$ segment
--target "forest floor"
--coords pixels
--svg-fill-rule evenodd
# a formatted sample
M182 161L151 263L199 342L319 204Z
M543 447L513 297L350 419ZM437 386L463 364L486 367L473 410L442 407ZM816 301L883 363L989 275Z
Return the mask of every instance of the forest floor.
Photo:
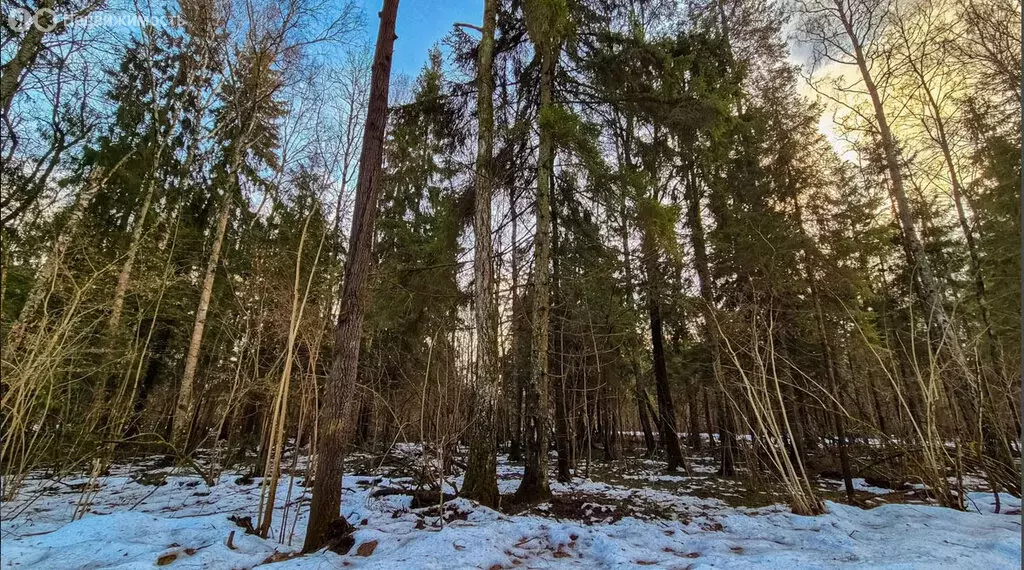
M770 491L747 492L749 476L729 480L717 477L710 457L690 457L687 472L666 475L661 462L639 458L594 463L589 475L566 484L552 482L553 500L524 509L506 505L498 512L459 498L439 505L421 506L408 494L387 494L411 483L409 464L427 472L437 461L420 461L417 446L406 446L386 459L358 455L351 463L354 474L345 478L342 512L355 527L353 548L343 555L327 551L298 557L308 510L308 493L302 485L303 460L295 463L297 476L282 476L270 540L245 533L245 524L258 519L262 479L228 472L209 488L198 475L155 466L155 460L115 465L102 477L53 478L38 474L25 481L15 499L2 504L0 564L3 568L251 568L271 564L280 569L331 568L688 568L1020 568L1020 501L1003 494L1000 514L995 513L994 496L971 478L967 513L931 505L919 485L899 491L870 486L863 478L855 481L863 508L839 503L841 481L817 479L829 513L810 517L791 515L783 497ZM514 493L523 469L501 457L498 484L502 495ZM444 479L447 493L461 485L461 474ZM78 506L88 514L71 523Z

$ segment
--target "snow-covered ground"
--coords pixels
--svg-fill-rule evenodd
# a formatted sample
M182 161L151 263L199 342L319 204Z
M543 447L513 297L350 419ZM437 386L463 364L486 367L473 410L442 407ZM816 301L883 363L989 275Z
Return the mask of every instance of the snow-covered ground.
M30 479L15 499L2 505L0 564L4 568L250 568L274 562L274 568L647 568L929 568L1020 568L1020 516L995 513L991 493L970 493L970 513L926 505L890 504L867 510L828 501L828 514L814 517L793 516L782 504L758 508L731 505L717 497L701 498L689 493L714 486L725 494L742 482L717 480L698 464L690 469L691 476L658 474L656 464L632 463L632 468L612 466L619 476L606 482L578 479L567 485L553 483L554 500L519 514L503 514L457 498L443 508L410 509L411 497L403 495L372 497L372 490L403 484L403 480L356 474L345 479L342 512L356 528L355 545L346 556L328 552L295 557L306 522L308 497L299 479L282 478L270 540L248 535L228 516L257 518L261 481L227 474L212 488L190 474L170 475L164 484L132 480L137 468L118 466L91 488L87 479L64 480ZM501 462L499 484L503 494L515 491L522 468ZM1003 494L1002 512L1019 512L1021 502ZM78 504L91 495L87 514L80 520L70 522ZM888 490L865 487L866 492L880 494ZM450 483L462 485L457 476Z

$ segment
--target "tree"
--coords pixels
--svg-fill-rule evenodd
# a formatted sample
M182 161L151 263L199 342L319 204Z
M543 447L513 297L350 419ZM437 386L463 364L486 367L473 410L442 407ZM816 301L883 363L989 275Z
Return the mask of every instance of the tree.
M918 222L905 189L898 144L882 101L882 95L871 69L873 62L869 51L879 44L884 24L887 18L886 4L879 2L853 3L846 0L829 0L801 4L804 15L802 34L815 44L816 56L856 66L870 100L875 123L882 148L886 170L891 186L891 192L903 235L903 243L908 267L912 268L917 295L929 320L934 342L945 345L954 363L964 375L971 375L958 333L948 315L940 284L933 270L918 228Z
M491 201L493 173L493 77L492 68L496 19L496 0L485 0L481 41L478 50L477 82L478 144L476 168L474 232L476 240L474 255L474 311L477 339L474 414L475 419L470 446L470 454L462 491L464 495L490 507L497 506L499 496L496 475L496 438L494 420L498 396L498 330L494 288L491 237Z
M398 0L383 0L372 72L370 92L360 160L355 204L341 296L340 312L334 335L334 352L319 419L319 436L313 493L303 550L309 552L319 549L331 538L328 534L331 524L340 518L341 491L346 427L351 415L352 402L358 370L363 321L367 302L366 287L370 266L379 191L391 69L398 4Z
M547 468L549 361L548 363L551 241L551 183L554 173L553 122L556 118L553 96L555 68L561 48L561 39L567 16L566 0L529 0L523 4L523 12L529 36L534 45L539 66L539 146L537 164L536 230L534 244L532 323L532 348L533 358L530 377L526 385L524 415L525 465L524 475L515 496L518 502L533 502L550 496Z
M281 52L280 37L250 37L238 56L238 65L231 78L224 86L220 96L223 105L217 112L216 129L223 142L221 161L216 171L215 185L222 189L210 253L206 266L172 423L171 445L177 452L187 451L194 410L193 389L205 327L222 248L224 244L230 217L241 189L242 176L248 176L259 182L255 169L259 164L248 164L250 155L273 169L279 168L272 151L278 143L278 134L275 122L283 112L279 102L274 99L283 81L273 67Z

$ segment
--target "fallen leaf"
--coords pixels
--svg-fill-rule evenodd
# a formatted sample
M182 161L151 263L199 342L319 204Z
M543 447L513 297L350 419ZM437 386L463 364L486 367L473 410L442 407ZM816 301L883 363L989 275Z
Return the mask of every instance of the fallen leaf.
M374 551L378 544L378 540L372 540L361 544L357 547L356 556L368 557L368 556L372 555Z
M177 557L177 553L169 553L171 554L166 554L159 557L157 561L157 566L163 566L168 565L175 561Z

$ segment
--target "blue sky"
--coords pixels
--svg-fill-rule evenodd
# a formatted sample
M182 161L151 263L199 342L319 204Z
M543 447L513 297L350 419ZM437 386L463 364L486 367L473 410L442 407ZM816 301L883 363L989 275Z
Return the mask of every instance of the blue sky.
M393 76L402 73L415 77L426 61L429 48L444 38L451 30L453 22L463 22L479 25L482 18L483 0L400 0L396 28L398 39L395 44L392 72ZM375 41L379 20L377 16L382 4L382 0L360 0L366 16L366 32L370 43Z

